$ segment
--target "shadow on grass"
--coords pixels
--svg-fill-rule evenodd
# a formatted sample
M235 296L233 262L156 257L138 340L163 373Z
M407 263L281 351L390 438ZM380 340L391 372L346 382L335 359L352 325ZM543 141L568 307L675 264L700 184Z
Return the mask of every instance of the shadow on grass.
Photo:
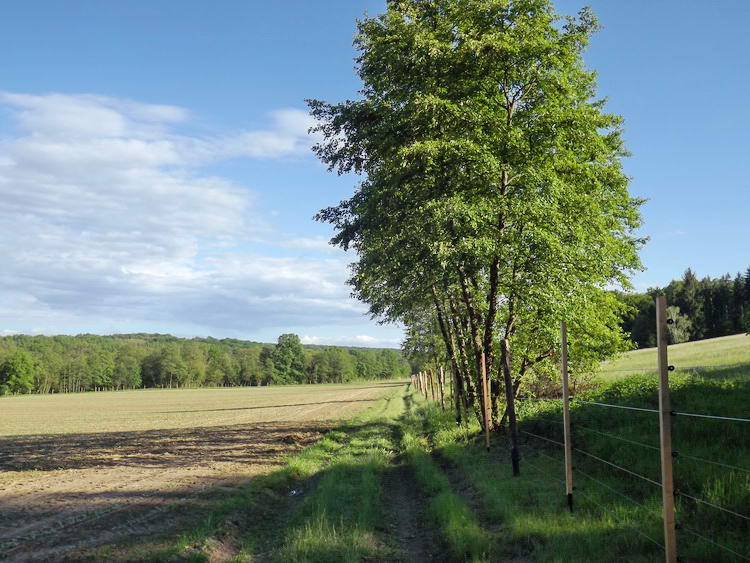
M750 385L745 368L718 368L696 376L679 368L670 375L671 405L676 414L672 419L672 439L674 455L674 482L678 491L744 515L750 514L750 423L738 421L709 419L680 415L686 413L746 418L750 417ZM604 518L619 512L634 522L633 538L641 531L642 514L636 502L651 507L649 518L659 523L661 507L661 469L659 449L659 413L617 409L573 401L571 409L574 476L576 486L584 495L575 494L583 504L588 494L608 508L602 512ZM678 494L676 498L676 517L682 531L678 532L680 553L691 560L734 561L731 554L689 534L690 529L749 557L746 539L750 529L748 521ZM563 442L562 412L559 400L523 405L521 410L524 452L540 461L549 471L549 478L561 481L564 477L562 448L532 435ZM657 376L640 375L619 380L578 397L584 400L658 410ZM596 459L592 455L656 482L652 483ZM657 529L649 534L659 542L663 541L661 532Z

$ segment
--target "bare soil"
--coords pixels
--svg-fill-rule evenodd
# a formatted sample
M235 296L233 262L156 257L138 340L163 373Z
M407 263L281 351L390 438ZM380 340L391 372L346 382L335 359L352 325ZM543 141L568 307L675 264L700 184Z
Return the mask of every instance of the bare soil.
M73 395L68 403L57 396L48 402L56 408L43 413L28 411L28 418L44 417L47 434L0 435L0 559L12 561L56 561L73 558L84 549L173 529L191 519L194 506L200 505L202 495L217 496L231 491L256 475L270 471L293 452L319 438L338 417L349 416L373 403L388 389L388 385L371 385L291 387L269 393L264 389L170 391ZM0 433L7 429L3 419L10 413L19 415L23 407L3 399L0 403ZM103 400L111 409L97 418L97 408L85 410L87 400L100 409ZM26 401L26 407L41 408L45 401ZM65 432L73 425L88 432ZM54 425L57 408L62 432ZM151 422L151 429L143 429L144 419ZM64 408L85 409L74 414ZM30 427L27 419L20 426Z

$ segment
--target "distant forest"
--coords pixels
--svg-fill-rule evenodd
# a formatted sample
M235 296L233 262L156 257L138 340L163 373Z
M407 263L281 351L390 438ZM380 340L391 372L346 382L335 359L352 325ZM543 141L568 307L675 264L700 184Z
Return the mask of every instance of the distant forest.
M618 293L620 299L633 309L624 318L622 326L639 348L656 346L654 295L665 294L669 306L667 315L675 321L670 327L670 343L676 343L730 335L750 331L750 266L744 274L738 273L734 278L728 274L718 278L705 277L699 280L692 270L688 269L680 280L674 280L664 288L651 288L645 293Z
M20 393L48 393L145 388L162 388L224 386L255 386L277 384L345 382L360 379L371 380L407 376L411 368L398 350L358 348L303 346L296 334L281 334L276 345L229 339L185 339L159 334L130 334L103 336L85 334L74 336L39 336L17 335L0 338L0 395Z

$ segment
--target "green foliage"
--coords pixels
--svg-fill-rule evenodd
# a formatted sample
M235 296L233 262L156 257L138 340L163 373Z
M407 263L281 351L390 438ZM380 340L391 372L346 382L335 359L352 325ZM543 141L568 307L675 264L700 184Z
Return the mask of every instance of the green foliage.
M0 394L15 393L28 393L32 391L37 368L30 354L22 350L16 350L13 354L4 361L0 367Z
M301 380L304 373L305 361L303 349L299 337L295 334L283 334L278 337L278 341L272 356L275 371L274 382L279 383L288 383Z
M0 385L4 393L36 392L40 393L152 387L166 388L212 386L260 385L291 383L323 383L346 382L358 379L389 379L409 376L409 365L397 350L330 347L303 348L297 335L281 335L279 346L229 339L180 339L166 335L133 334L108 336L87 335L50 337L17 335L0 338L0 366L7 366L7 376L0 370Z
M671 324L668 324L667 337L668 335L668 344L676 344L689 341L690 336L690 332L692 328L692 323L687 316L680 314L680 308L676 306L669 306L667 309L667 317Z
M596 100L595 74L584 67L581 54L598 24L589 10L583 9L576 18L560 18L548 0L407 0L390 2L382 16L361 20L356 40L358 71L363 84L362 99L332 104L315 100L308 102L324 140L314 148L320 159L338 173L355 172L365 177L349 200L321 211L317 217L337 229L332 243L359 253L351 281L356 296L368 303L371 314L385 321L398 321L408 326L406 346L417 364L435 352L435 338L442 338L447 353L461 369L467 382L478 377L477 359L484 355L490 376L499 379L494 368L501 360L497 344L505 339L511 359L512 380L523 380L540 387L550 380L561 320L569 321L581 369L627 346L616 315L622 307L602 289L610 284L626 286L629 272L640 267L637 251L641 243L632 232L640 225L639 200L629 197L621 160L626 154L621 136L621 117L604 112L604 102ZM428 325L440 305L454 317L451 332ZM464 348L464 359L451 352L451 338ZM496 381L495 392L514 381Z
M618 293L618 298L629 307L629 312L623 315L621 326L639 348L656 346L654 297L659 294L665 294L668 304L679 308L681 328L678 335L670 329L670 338L677 338L673 343L725 336L750 331L746 322L750 305L750 267L744 277L738 273L733 280L729 274L716 278L705 277L699 280L691 269L686 270L682 279L673 281L663 288L651 288L645 293Z

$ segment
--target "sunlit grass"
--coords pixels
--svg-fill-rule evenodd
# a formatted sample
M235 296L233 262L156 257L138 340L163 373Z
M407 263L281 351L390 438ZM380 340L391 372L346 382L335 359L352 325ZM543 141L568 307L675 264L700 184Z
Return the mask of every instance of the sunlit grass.
M669 360L679 370L695 373L706 373L705 367L720 368L733 372L738 376L743 376L742 365L750 366L750 335L735 335L668 346ZM602 370L602 377L606 380L616 379L630 374L645 373L657 373L657 352L655 348L649 348L629 352L614 360L604 363ZM711 369L715 377L725 377L723 373L716 373L717 369ZM750 377L750 373L745 371L744 375Z

